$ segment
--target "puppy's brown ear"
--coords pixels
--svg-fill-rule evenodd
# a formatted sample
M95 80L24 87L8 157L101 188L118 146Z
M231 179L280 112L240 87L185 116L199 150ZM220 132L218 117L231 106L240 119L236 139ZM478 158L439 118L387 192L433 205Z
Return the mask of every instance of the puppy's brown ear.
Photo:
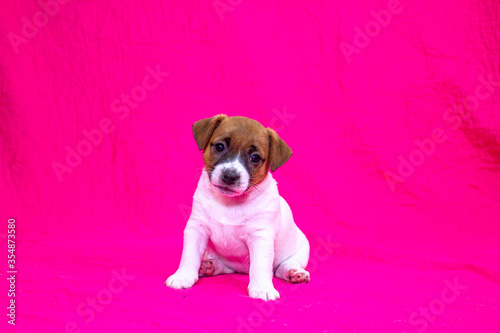
M288 146L278 135L273 129L267 128L269 134L270 152L269 156L270 164L271 171L275 172L274 171L285 163L292 155L292 150Z
M196 142L198 146L199 150L203 150L207 145L213 133L217 127L223 120L227 118L227 115L221 114L212 117L200 120L194 123L192 127L193 134Z

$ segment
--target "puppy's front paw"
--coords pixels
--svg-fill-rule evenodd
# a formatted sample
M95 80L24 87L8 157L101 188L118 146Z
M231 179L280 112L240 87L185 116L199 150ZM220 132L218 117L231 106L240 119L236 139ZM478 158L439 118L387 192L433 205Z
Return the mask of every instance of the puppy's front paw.
M172 275L166 280L165 285L174 289L184 289L192 287L196 282L198 279L198 274L191 274L184 272L177 271L177 272Z
M249 285L248 292L249 290L249 295L251 298L267 300L275 300L280 298L278 291L274 288L272 284L270 285L259 286L257 285L255 286Z

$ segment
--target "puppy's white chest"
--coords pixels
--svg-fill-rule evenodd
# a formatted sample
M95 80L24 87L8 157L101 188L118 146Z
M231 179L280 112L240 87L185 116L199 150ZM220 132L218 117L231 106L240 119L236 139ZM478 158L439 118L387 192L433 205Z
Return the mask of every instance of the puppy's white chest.
M212 224L209 226L210 232L210 240L216 252L226 257L237 258L246 258L248 255L248 249L245 243L245 240L243 226L233 225L227 225L219 223L220 224Z
M207 176L203 174L200 180L198 188L194 198L196 202L196 218L208 231L210 240L209 247L213 247L215 252L227 258L233 263L242 264L236 270L241 272L246 270L249 263L249 255L247 241L258 231L262 232L262 229L272 229L271 225L275 222L273 218L279 210L279 196L275 183L270 174L259 190L250 194L246 200L238 202L226 200L219 195L212 189Z
M209 205L208 209L208 213L209 223L214 225L227 226L232 226L243 225L248 219L247 215L243 209L235 207L228 208L222 207L219 205L215 204L213 205Z

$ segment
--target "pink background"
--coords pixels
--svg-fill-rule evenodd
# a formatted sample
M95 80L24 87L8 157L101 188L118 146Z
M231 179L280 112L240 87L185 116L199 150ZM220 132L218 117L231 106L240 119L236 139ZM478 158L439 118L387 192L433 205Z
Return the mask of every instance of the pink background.
M4 312L1 325L13 332L202 332L206 331L381 332L499 332L500 284L500 132L499 2L495 1L401 1L354 1L350 4L325 1L73 1L46 7L50 15L44 13L36 1L3 1L0 22L0 201L2 272L7 271L7 218L16 217L17 238L16 327L9 326ZM293 158L275 173L281 193L292 208L297 223L311 241L310 284L295 286L275 279L282 300L270 303L252 300L245 294L249 276L235 274L202 279L191 290L175 291L162 284L177 267L181 252L182 232L203 162L191 133L192 122L218 113L248 116L276 129L294 151ZM93 149L58 177L53 163L67 164L68 149ZM114 129L90 146L84 132L99 129L102 123ZM6 313L8 284L3 274L0 285L1 307ZM117 284L112 270L134 277ZM152 81L147 68L170 74ZM95 309L86 303L95 298L100 302ZM132 93L128 108L121 100ZM450 291L449 284L458 283L460 290ZM371 10L380 13L381 27ZM369 35L358 33L367 27Z

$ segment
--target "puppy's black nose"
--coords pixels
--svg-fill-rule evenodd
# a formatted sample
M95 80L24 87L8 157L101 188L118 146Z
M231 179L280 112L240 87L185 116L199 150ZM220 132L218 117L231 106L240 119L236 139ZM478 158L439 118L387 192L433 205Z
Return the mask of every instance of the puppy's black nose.
M228 185L232 185L236 183L240 178L240 176L236 169L231 168L223 171L222 177L222 181L226 184Z

